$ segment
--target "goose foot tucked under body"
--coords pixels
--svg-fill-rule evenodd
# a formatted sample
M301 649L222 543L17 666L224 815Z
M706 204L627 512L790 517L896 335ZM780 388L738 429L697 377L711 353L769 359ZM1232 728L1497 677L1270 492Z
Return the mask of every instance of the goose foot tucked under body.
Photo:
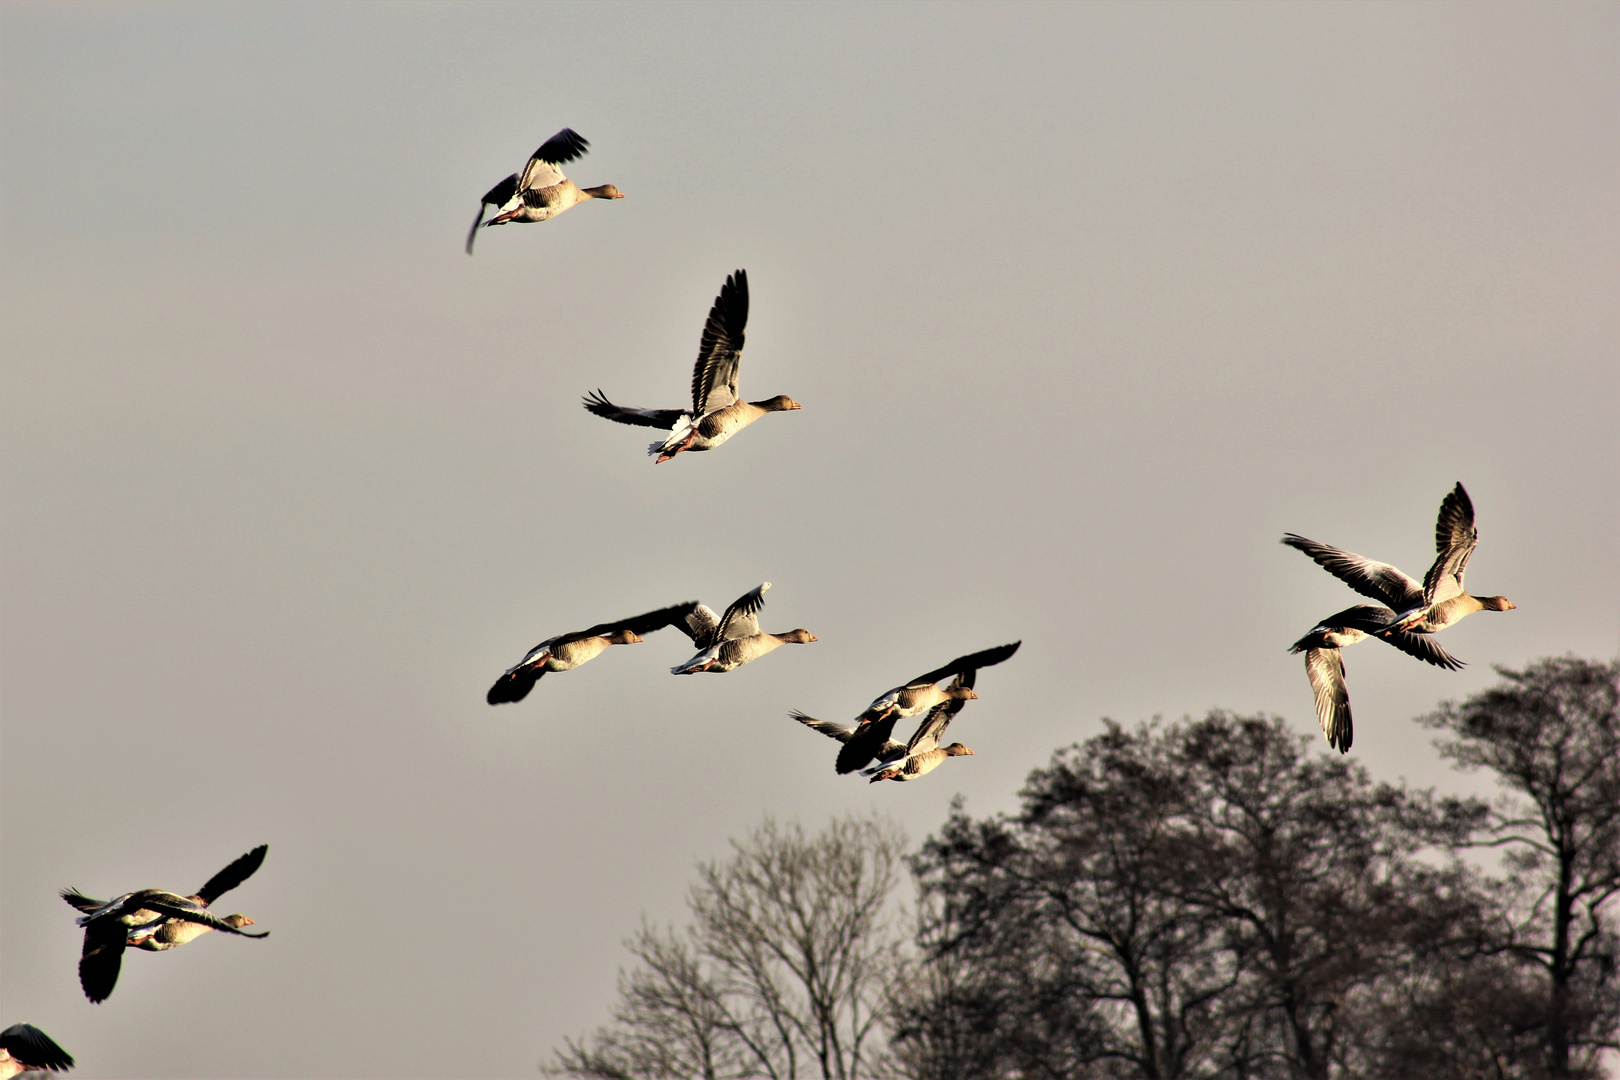
M666 451L658 456L655 463L662 463L672 459L680 453L690 448L697 435L695 427L690 434L679 444L672 449Z

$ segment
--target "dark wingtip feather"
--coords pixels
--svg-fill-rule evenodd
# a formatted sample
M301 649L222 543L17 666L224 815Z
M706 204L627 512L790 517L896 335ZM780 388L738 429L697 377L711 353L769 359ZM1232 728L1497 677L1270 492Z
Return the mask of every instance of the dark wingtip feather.
M18 1023L0 1032L0 1048L9 1053L14 1061L23 1066L25 1070L47 1070L56 1071L72 1069L75 1064L74 1059L45 1033L31 1024Z
M506 673L491 687L486 696L487 703L491 705L519 702L525 698L541 675L537 671L531 669Z

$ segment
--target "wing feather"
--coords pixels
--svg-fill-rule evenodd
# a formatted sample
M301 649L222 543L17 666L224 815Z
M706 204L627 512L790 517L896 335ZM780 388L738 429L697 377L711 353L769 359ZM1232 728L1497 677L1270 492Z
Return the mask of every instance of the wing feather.
M739 268L726 279L710 310L701 338L699 355L695 364L692 383L693 417L701 417L739 401L738 376L748 314L749 300L746 271Z
M264 859L267 852L267 845L261 844L232 862L225 868L208 880L196 894L203 905L211 904L217 897L235 888L258 870Z
M700 605L695 601L668 607L624 619L598 624L587 629L557 636L546 643L548 647L595 636L605 636L619 630L627 630L638 635L647 634L678 623L690 617Z
M841 775L856 771L883 753L885 747L891 743L892 732L899 718L897 714L892 712L882 719L859 725L847 740L838 755L835 764L836 772Z
M682 410L633 409L616 405L607 399L599 389L584 398L584 408L593 414L623 424L656 428L667 430L673 428L684 414Z
M541 145L531 157L526 165L517 189L525 192L532 189L548 187L561 182L564 178L559 166L582 156L588 149L589 143L570 128L564 128Z
M959 657L946 665L924 674L906 684L909 687L921 686L937 682L948 677L961 675L967 672L1002 663L1016 653L1022 640ZM966 684L971 687L972 683Z
M732 603L721 618L715 634L715 641L725 641L754 636L759 633L757 615L764 603L762 594L772 586L770 582L764 582Z
M1350 749L1353 734L1351 714L1341 652L1338 648L1309 649L1305 656L1305 666L1314 693L1316 709L1320 724L1329 744L1342 753Z
M75 1066L74 1059L41 1030L28 1023L18 1023L0 1032L0 1049L5 1051L26 1070L42 1070L59 1071L71 1069Z
M1443 602L1463 593L1463 579L1467 563L1478 544L1478 533L1474 523L1474 512L1471 501L1459 481L1443 500L1436 522L1436 560L1426 575L1423 584L1423 603L1427 606Z
M1395 611L1403 611L1422 603L1423 585L1394 567L1289 532L1281 542L1306 554L1324 569L1357 592L1381 602Z

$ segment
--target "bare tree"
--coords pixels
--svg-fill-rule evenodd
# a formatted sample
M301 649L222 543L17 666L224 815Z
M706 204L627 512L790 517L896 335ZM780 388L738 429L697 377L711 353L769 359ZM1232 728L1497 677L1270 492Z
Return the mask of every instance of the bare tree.
M1454 736L1437 741L1442 753L1464 769L1490 768L1511 792L1484 812L1475 845L1502 849L1505 877L1495 883L1495 911L1482 952L1511 963L1501 979L1468 981L1497 995L1512 987L1513 1009L1484 1009L1470 995L1453 993L1447 1000L1463 1014L1513 1016L1513 1022L1493 1037L1502 1046L1534 1038L1540 1060L1525 1068L1524 1055L1497 1050L1498 1059L1520 1058L1520 1066L1509 1074L1558 1078L1599 1075L1599 1052L1620 1048L1620 941L1615 928L1620 902L1620 661L1600 663L1568 657L1536 661L1521 671L1497 668L1506 682L1458 704L1448 702L1420 721Z
M1360 1033L1370 1010L1394 999L1379 990L1422 957L1457 954L1456 925L1476 906L1467 871L1454 865L1434 867L1414 855L1467 832L1471 818L1451 822L1422 794L1373 783L1356 764L1315 754L1280 721L1216 713L1198 722L1126 730L1111 722L1103 734L1060 753L1028 779L1019 815L974 822L958 810L913 861L924 895L923 970L896 1021L897 1053L918 1080L1087 1080L1118 1077L1134 1080L1304 1080L1370 1075Z
M904 966L906 943L894 924L892 901L905 841L894 827L869 819L839 819L813 837L796 824L782 826L768 819L724 860L702 864L688 900L693 920L682 934L645 927L626 943L638 966L621 976L613 1023L580 1041L568 1040L545 1071L553 1075L606 1080L742 1080L746 1078L850 1080L888 1075L887 999Z

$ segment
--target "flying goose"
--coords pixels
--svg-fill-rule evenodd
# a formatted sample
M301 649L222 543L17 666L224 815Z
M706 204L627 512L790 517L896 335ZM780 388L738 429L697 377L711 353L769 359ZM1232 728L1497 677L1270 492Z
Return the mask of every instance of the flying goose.
M892 689L875 699L857 719L859 724L868 724L884 718L892 712L903 718L923 713L937 704L953 697L976 698L971 678L965 685L960 685L960 680L949 689L943 689L937 685L943 679L1001 663L1011 657L1021 645L1021 640L1008 644L965 655Z
M1302 551L1354 590L1384 604L1397 614L1388 626L1378 632L1380 637L1399 632L1435 633L1480 610L1510 611L1517 606L1503 596L1474 597L1463 589L1463 577L1469 558L1479 543L1472 504L1460 481L1442 502L1436 525L1437 558L1421 583L1394 567L1289 532L1281 542Z
M586 629L549 638L532 648L519 663L508 669L487 692L486 700L491 705L521 701L546 672L571 670L594 658L611 645L637 643L643 640L642 636L671 625L682 624L700 605L690 602L618 621L599 624Z
M819 638L803 628L780 634L760 632L756 616L763 604L763 594L772 584L765 582L732 603L718 620L711 608L700 604L680 625L700 651L692 659L671 669L673 674L685 675L703 672L724 673L757 659L783 644L816 642Z
M1370 636L1381 636L1395 620L1396 613L1383 605L1356 605L1322 620L1289 649L1292 654L1304 653L1306 670L1314 693L1317 713L1322 730L1330 746L1345 754L1352 744L1353 728L1341 650ZM1395 631L1381 638L1409 655L1449 670L1458 670L1464 665L1426 635L1407 631Z
M39 1028L27 1023L18 1023L0 1032L0 1080L30 1071L68 1071L74 1067L74 1059Z
M541 222L556 216L581 202L596 198L621 199L624 194L611 184L582 189L562 174L559 166L582 156L588 149L588 142L571 129L565 128L542 144L529 159L521 175L513 174L499 182L482 197L477 217L466 241L466 253L471 256L478 229L511 223ZM484 218L485 207L496 207L496 215L486 222Z
M841 775L853 772L875 759L877 764L864 770L864 775L871 775L891 764L899 764L915 750L924 751L934 749L950 720L971 700L978 696L972 692L977 670L970 668L959 674L941 700L932 706L908 743L896 742L891 735L902 715L899 710L890 710L880 719L847 727L828 721L819 720L796 710L788 714L795 720L844 744L835 762L835 771Z
M86 931L79 969L81 986L89 1001L99 1003L110 995L118 978L123 950L131 946L154 952L186 943L210 928L252 938L268 937L268 932L248 932L239 928L253 922L241 914L222 919L207 909L212 900L239 885L260 867L268 848L262 845L243 855L214 876L195 895L185 896L157 889L142 889L105 902L92 899L72 888L61 891L64 900L85 914L76 921Z
M941 747L940 742L953 716L965 706L967 697L953 697L933 706L908 743L902 756L863 770L862 775L870 777L869 782L874 783L884 780L910 781L928 773L949 757L970 755L974 752L960 742ZM974 674L971 670L957 677L954 685L971 687ZM874 727L890 721L876 721Z
M739 269L727 278L710 311L702 336L692 381L692 409L641 410L614 405L598 390L584 398L584 407L593 414L624 424L674 430L668 438L650 445L649 452L660 464L687 450L703 451L715 448L766 413L801 409L802 405L783 395L756 402L744 402L739 397L738 376L749 304L746 270Z

